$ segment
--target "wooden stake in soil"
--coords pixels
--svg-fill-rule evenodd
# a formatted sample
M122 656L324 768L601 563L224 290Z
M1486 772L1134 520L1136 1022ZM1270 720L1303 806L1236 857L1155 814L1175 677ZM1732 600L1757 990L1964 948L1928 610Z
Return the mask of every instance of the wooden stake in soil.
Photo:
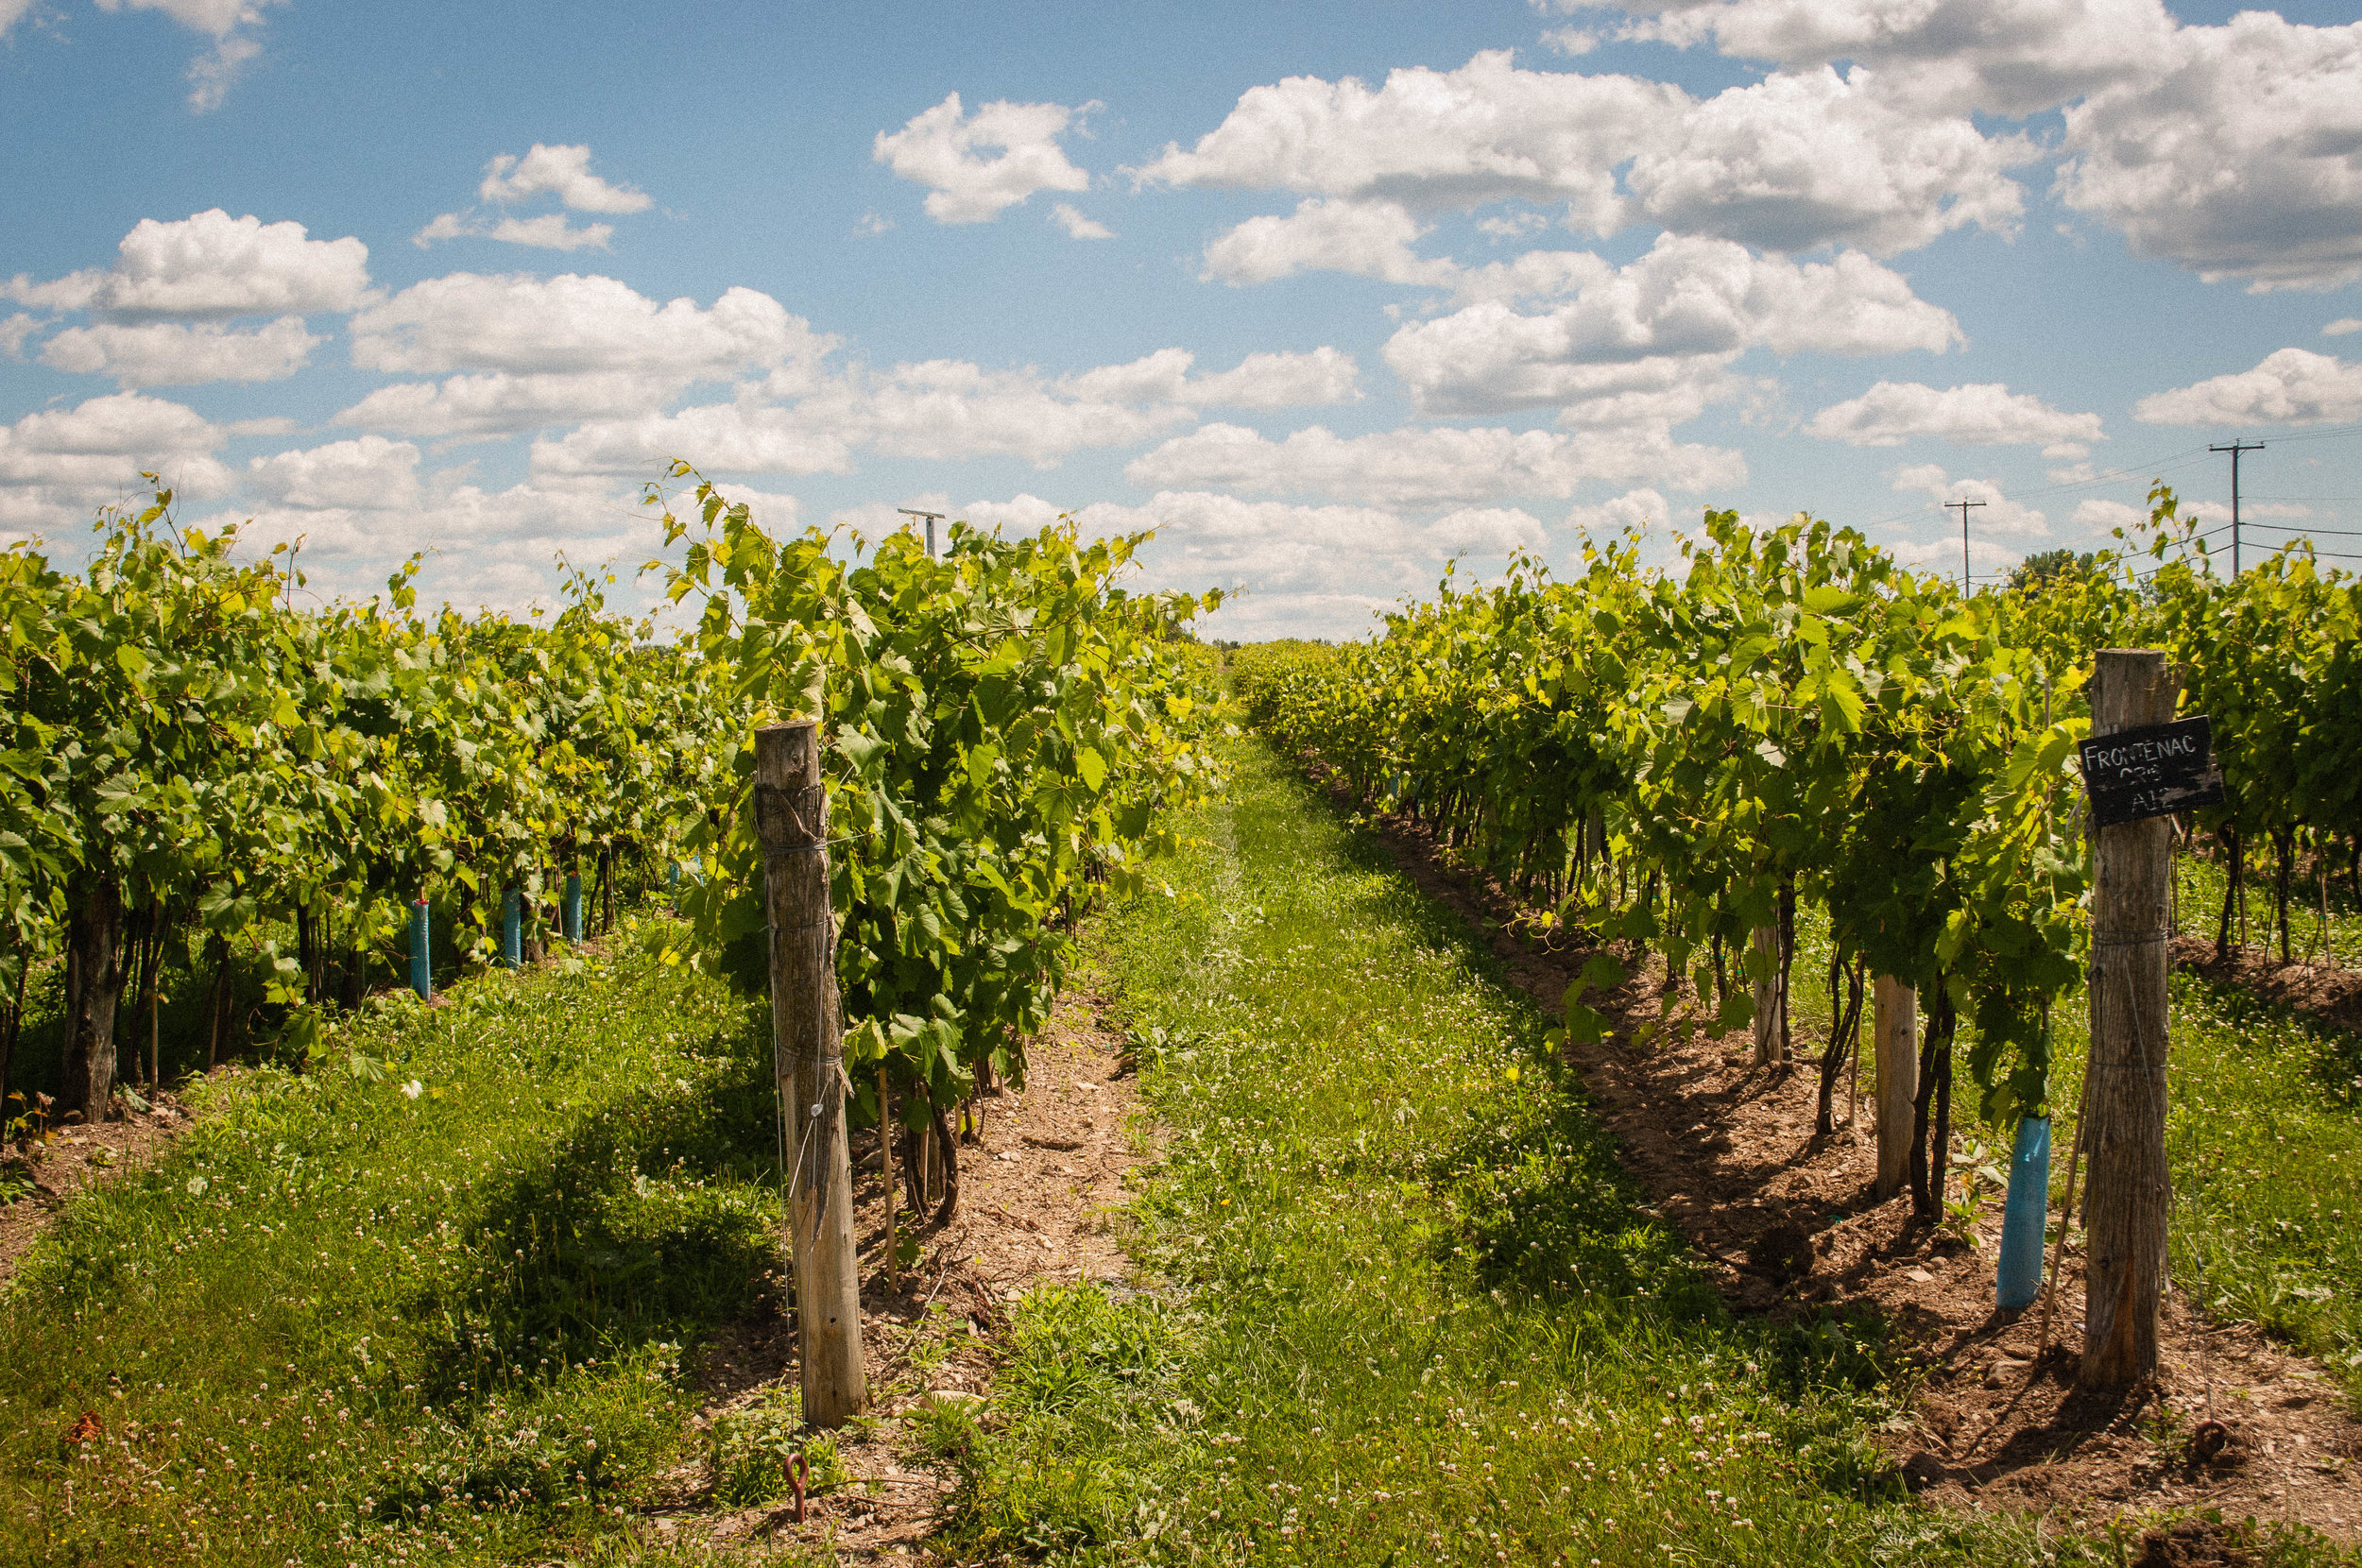
M2087 1072L2078 1114L2057 1236L2053 1243L2034 1359L2037 1364L2048 1354L2050 1330L2057 1296L2063 1252L2075 1217L2076 1184L2088 1116L2091 1080Z
M2080 1375L2086 1387L2123 1386L2154 1373L2158 1363L2158 1317L2165 1267L2170 1189L2165 1143L2171 824L2159 816L2098 827L2097 832L2088 1108L2082 1141L2088 1157L2086 1328ZM2097 654L2092 698L2094 739L2172 720L2177 693L2162 651L2103 650Z
M1900 1193L1908 1177L1917 1089L1916 991L1890 976L1877 976L1874 983L1874 1024L1875 1069L1877 1172L1874 1191L1875 1201L1883 1202Z
M1780 1062L1781 1024L1779 1014L1780 945L1777 926L1758 926L1752 930L1750 971L1757 971L1754 978L1754 1062L1757 1066Z
M899 1281L897 1226L897 1199L892 1132L893 1124L887 1072L881 1066L877 1076L880 1115L879 1131L885 1218L885 1247L889 1286L899 1290Z
M764 859L777 1084L786 1122L789 1205L805 1421L815 1429L834 1429L865 1407L867 1397L861 1335L839 1002L833 969L834 930L826 844L827 801L820 778L817 725L808 721L757 730L754 801L757 829Z

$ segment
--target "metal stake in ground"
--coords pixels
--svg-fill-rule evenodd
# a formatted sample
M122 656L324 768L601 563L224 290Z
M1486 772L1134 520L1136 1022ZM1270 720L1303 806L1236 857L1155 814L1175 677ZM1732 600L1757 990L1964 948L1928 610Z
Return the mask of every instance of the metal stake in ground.
M2090 1166L2086 1204L2086 1328L2080 1380L2089 1387L2121 1386L2149 1376L2158 1365L2158 1320L2165 1266L2170 1188L2165 1144L2171 825L2163 815L2100 827L2096 835L2091 1047L2084 1146ZM2177 693L2161 651L2105 650L2098 653L2092 697L2094 739L2171 720Z
M817 1429L834 1429L864 1409L867 1400L861 1334L838 996L833 970L834 930L826 844L827 798L821 784L816 724L808 721L757 730L754 812L764 861L777 1085L786 1120L790 1236L794 1263L805 1423Z

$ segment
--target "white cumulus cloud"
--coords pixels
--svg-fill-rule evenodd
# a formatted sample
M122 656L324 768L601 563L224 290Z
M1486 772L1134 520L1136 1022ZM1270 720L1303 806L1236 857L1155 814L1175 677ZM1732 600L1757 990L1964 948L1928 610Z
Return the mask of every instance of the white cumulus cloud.
M488 162L478 194L481 200L502 204L525 201L538 195L553 194L570 210L608 214L629 214L648 210L654 199L645 193L629 185L615 185L590 172L590 149L587 145L546 145L536 142L525 155L498 154Z
M1055 388L1068 396L1089 400L1265 409L1341 403L1359 400L1358 368L1352 357L1329 346L1306 352L1262 351L1251 353L1230 370L1193 376L1194 353L1179 348L1164 349L1133 362L1098 367L1057 380Z
M1637 18L1621 35L1684 44L1713 41L1725 54L1771 61L1788 72L1840 60L1897 115L1958 116L1972 111L2015 118L2061 109L2065 122L2054 196L2125 233L2137 254L2168 260L2209 280L2240 279L2254 288L2335 288L2362 276L2362 24L2313 27L2263 9L2243 10L2220 26L2183 26L2159 0L1625 0Z
M2213 377L2182 388L2148 395L2135 403L2134 416L2145 423L2233 426L2269 423L2301 424L2362 419L2362 366L2291 346L2272 352L2251 370Z
M465 237L488 238L500 243L566 251L588 248L608 249L615 229L608 223L590 223L575 228L562 213L544 213L522 219L505 215L495 219L478 214L449 213L437 215L413 236L413 243L423 249L437 241Z
M590 171L590 150L587 145L548 145L536 143L525 155L499 154L487 162L478 189L479 199L501 208L546 195L556 196L564 209L606 214L631 214L648 210L654 199L635 187L612 184ZM439 213L413 236L413 243L422 248L443 240L471 237L524 247L569 251L587 248L607 249L615 230L612 224L593 222L575 227L562 211L524 217L472 210Z
M1548 544L1548 535L1540 520L1522 509L1512 507L1463 507L1447 513L1429 526L1429 537L1452 553L1502 556L1515 550L1538 551Z
M875 370L858 366L821 379L790 400L767 401L753 396L666 413L634 413L592 421L534 448L535 472L546 480L639 472L666 456L682 456L714 472L795 474L848 471L853 452L865 449L889 456L935 460L1013 455L1048 469L1074 451L1135 445L1192 421L1203 406L1270 408L1348 401L1359 396L1353 359L1326 347L1307 352L1258 352L1227 370L1197 375L1191 351L1169 347L1134 361L1053 378L1029 367L991 369L967 361L935 360Z
M1670 524L1671 507L1656 489L1645 487L1628 491L1602 503L1577 505L1571 509L1565 520L1566 526L1587 535L1611 536L1633 530Z
M522 373L492 372L454 375L437 382L407 382L378 388L334 417L336 425L430 438L494 437L596 418L627 416L671 397L683 385L679 377L635 371Z
M1943 351L1963 338L1952 314L1916 298L1906 279L1859 254L1847 252L1825 264L1757 256L1737 243L1666 235L1644 256L1619 269L1595 260L1569 269L1580 279L1571 300L1541 314L1524 315L1498 300L1484 301L1430 321L1406 324L1388 341L1385 357L1423 412L1449 414L1487 413L1553 405L1576 408L1577 422L1600 422L1582 413L1583 403L1634 391L1665 393L1679 383L1713 383L1738 353L1758 346L1785 354L1804 350L1852 354Z
M1354 637L1371 628L1375 616L1404 597L1429 593L1445 562L1454 557L1496 560L1513 548L1541 549L1548 540L1538 520L1515 508L1462 509L1427 521L1386 507L1257 501L1204 490L1161 490L1138 506L1096 502L1075 509L1075 521L1086 533L1101 537L1154 530L1157 536L1142 555L1147 586L1157 588L1244 587L1248 591L1221 609L1210 627L1221 635L1252 639L1278 636ZM961 514L980 522L1035 526L1056 510L1028 495L1007 504L974 504Z
M214 456L226 432L184 405L135 392L120 392L91 399L73 408L35 412L0 430L0 528L12 531L69 527L87 520L96 507L143 496L142 471L152 471L191 498L225 494L231 484L230 470Z
M292 220L266 224L253 214L233 218L218 207L180 221L141 220L120 242L115 264L38 283L20 274L0 287L0 296L48 310L85 309L111 320L226 320L245 315L344 312L356 308L368 296L367 247L357 238L313 241L302 225Z
M560 485L588 478L648 475L659 461L683 457L710 475L801 475L851 472L850 446L843 436L786 407L732 402L696 405L677 411L587 420L556 438L536 441L532 451L532 471L540 482Z
M1114 233L1104 225L1087 216L1071 204L1060 202L1054 205L1052 211L1053 220L1071 238L1080 240L1115 238Z
M1924 104L1893 101L1874 91L1868 73L1857 69L1849 79L1824 68L1731 89L1699 104L1638 151L1625 179L1642 214L1675 233L1724 236L1764 249L1792 253L1827 245L1854 247L1881 256L1924 247L1952 230L1970 226L2012 235L2024 207L2021 189L2004 171L2034 155L2029 143L1985 138L1967 118L1928 115Z
M2144 509L2121 501L2091 497L2079 503L2070 520L2074 524L2097 532L2112 531L2118 528L2130 529L2145 524L2148 515Z
M351 322L353 362L364 368L409 374L465 372L436 388L412 383L381 389L339 417L339 422L419 435L518 430L659 405L695 383L767 373L768 384L797 392L817 381L820 361L837 343L758 290L733 286L707 308L685 297L659 304L612 278L569 274L554 278L457 273L422 281L357 314Z
M967 116L955 91L939 104L915 116L899 131L877 133L872 156L899 177L930 187L924 210L940 224L985 222L1041 189L1078 193L1088 188L1088 175L1069 161L1057 139L1100 106L1096 101L1075 108L1054 104L988 103Z
M1507 50L1482 52L1458 69L1397 68L1378 90L1355 78L1293 77L1247 90L1222 124L1186 151L1175 145L1136 174L1138 180L1170 185L1273 190L1395 202L1415 211L1437 212L1510 199L1566 206L1571 225L1607 234L1622 225L1625 206L1613 171L1637 151L1650 125L1679 114L1690 100L1677 86L1621 76L1520 71Z
M2055 457L2085 456L2084 444L2104 439L2101 417L2095 413L2069 413L2053 408L2032 394L2012 394L2003 383L1969 383L1940 391L1921 383L1880 381L1862 395L1821 409L1805 427L1815 436L1860 447L1892 447L1915 436L1932 436L1964 445L2037 445Z
M306 366L311 350L326 339L306 331L302 316L290 315L254 330L237 331L216 323L150 322L131 325L106 322L61 330L43 344L41 363L72 373L110 375L124 388L220 382L257 382L285 379Z
M1291 215L1261 215L1244 221L1211 242L1205 251L1204 278L1236 286L1267 282L1307 271L1323 270L1377 278L1389 282L1447 286L1459 274L1451 261L1420 259L1410 247L1428 230L1398 203L1310 197L1304 200Z
M1518 70L1508 51L1489 51L1455 70L1398 69L1376 91L1357 79L1292 78L1247 91L1223 123L1185 151L1176 145L1135 175L1143 183L1293 191L1310 198L1290 218L1252 218L1208 247L1207 273L1236 283L1322 266L1413 282L1439 281L1407 251L1422 215L1511 201L1562 206L1568 228L1605 236L1640 218L1680 233L1719 236L1782 252L1845 245L1883 254L1915 247L1964 225L2013 233L2023 195L2005 170L2034 153L2023 139L1986 139L1970 121L1881 95L1864 72L1846 78L1825 69L1775 77L1700 102L1674 85L1622 76Z
M1441 427L1411 428L1345 438L1317 425L1296 431L1277 442L1241 426L1213 422L1161 445L1126 466L1125 478L1142 488L1224 488L1253 492L1329 495L1383 505L1454 505L1517 496L1565 497L1587 480L1626 483L1643 479L1692 490L1744 482L1745 461L1735 452L1660 439L1601 438L1549 432Z
M2336 287L2362 279L2362 24L2319 28L2288 23L2272 12L2249 10L2219 27L2180 27L2154 56L2133 55L2125 78L2065 110L2067 160L2059 170L2055 192L2065 204L2101 217L2125 233L2136 254L2170 260L2207 280L2244 279L2252 289Z
M1933 114L1961 114L1975 110L2017 118L2059 106L2125 76L2144 56L2168 44L2176 26L2159 0L1624 0L1621 9L1640 18L1621 35L1686 46L1711 41L1727 55L1795 68L1838 61L1856 61L1877 72L1897 105L1918 103Z
M409 509L419 504L421 493L419 476L419 450L409 442L395 442L372 434L358 438L250 459L242 477L246 490L267 505L287 508L373 510Z

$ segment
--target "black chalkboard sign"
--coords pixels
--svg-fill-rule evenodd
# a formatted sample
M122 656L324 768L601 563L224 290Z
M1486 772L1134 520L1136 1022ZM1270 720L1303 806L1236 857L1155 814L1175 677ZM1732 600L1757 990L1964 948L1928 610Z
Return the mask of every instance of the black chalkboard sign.
M2201 715L2168 724L2132 728L2085 740L2081 745L2083 774L2097 827L2115 826L2224 802L2222 777L2212 755L2211 720Z

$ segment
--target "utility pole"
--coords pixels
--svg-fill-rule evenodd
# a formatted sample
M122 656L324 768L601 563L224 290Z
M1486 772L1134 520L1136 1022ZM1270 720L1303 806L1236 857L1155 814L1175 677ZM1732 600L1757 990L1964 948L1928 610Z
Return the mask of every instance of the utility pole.
M944 518L945 514L921 511L909 508L898 508L899 513L926 520L925 536L927 551L932 560L938 556L936 523Z
M1958 507L1961 516L1963 560L1963 575L1962 588L1963 597L1968 596L1972 590L1973 580L1970 568L1969 552L1968 509L1973 506L1982 506L1988 504L1981 501L1963 500L1943 503L1947 509Z
M2249 450L2264 450L2263 443L2242 443L2235 440L2230 445L2214 445L2209 448L2210 452L2228 452L2233 458L2232 505L2233 515L2232 522L2234 565L2233 575L2235 581L2241 571L2240 492L2240 454Z

